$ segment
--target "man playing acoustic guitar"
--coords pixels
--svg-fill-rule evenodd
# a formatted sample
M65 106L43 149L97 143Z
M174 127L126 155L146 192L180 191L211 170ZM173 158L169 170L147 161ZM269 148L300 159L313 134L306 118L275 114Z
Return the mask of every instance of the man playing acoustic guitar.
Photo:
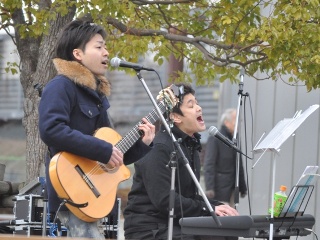
M100 231L97 222L109 209L104 212L104 207L108 201L115 202L115 196L110 196L103 191L117 179L112 174L121 173L122 166L135 162L149 151L155 134L155 126L146 118L142 118L141 122L136 126L135 132L143 133L131 147L122 151L121 144L115 146L113 138L121 139L110 127L107 110L110 106L107 97L110 93L110 83L105 77L108 65L108 52L105 45L106 32L101 26L77 19L73 21L64 28L57 42L53 62L58 74L44 87L39 107L39 129L41 138L48 147L48 153L46 157L46 179L49 202L48 207L50 212L58 215L63 224L68 230L68 237L82 237L98 239L106 239ZM110 180L103 175L111 175ZM124 178L128 177L124 170ZM96 135L100 129L104 130Z

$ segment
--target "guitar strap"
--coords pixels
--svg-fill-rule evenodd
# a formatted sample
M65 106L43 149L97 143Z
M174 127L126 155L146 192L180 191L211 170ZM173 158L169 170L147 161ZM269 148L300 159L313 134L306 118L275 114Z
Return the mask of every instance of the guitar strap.
M65 205L66 203L69 204L74 207L79 208L83 208L88 206L88 202L80 204L76 203L73 202L67 199L61 199L64 203Z

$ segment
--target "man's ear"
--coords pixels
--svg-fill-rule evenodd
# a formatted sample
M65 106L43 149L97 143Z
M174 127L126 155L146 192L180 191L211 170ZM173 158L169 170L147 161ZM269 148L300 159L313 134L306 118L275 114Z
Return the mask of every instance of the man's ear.
M170 116L170 120L174 123L181 123L181 116L179 114L175 113L170 113L169 118Z
M73 52L73 56L74 56L76 60L81 61L82 59L82 50L80 49L74 49Z

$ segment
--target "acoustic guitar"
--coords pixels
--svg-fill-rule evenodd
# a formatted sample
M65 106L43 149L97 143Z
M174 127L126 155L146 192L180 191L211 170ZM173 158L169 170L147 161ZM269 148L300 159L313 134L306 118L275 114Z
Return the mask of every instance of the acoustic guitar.
M51 158L49 169L49 175L53 186L59 198L63 200L70 211L79 218L87 222L94 222L108 215L111 211L115 202L117 189L120 182L127 180L130 176L130 171L125 165L110 169L103 163L85 158L68 152L63 151L58 153ZM138 127L141 122L138 122L123 138L114 130L107 127L99 128L93 136L106 141L117 147L123 154L140 138L142 133L139 131ZM172 85L160 91L157 97L158 102L157 105L162 113L173 108L178 100L174 93L176 86ZM158 118L158 114L155 107L146 117L153 125Z

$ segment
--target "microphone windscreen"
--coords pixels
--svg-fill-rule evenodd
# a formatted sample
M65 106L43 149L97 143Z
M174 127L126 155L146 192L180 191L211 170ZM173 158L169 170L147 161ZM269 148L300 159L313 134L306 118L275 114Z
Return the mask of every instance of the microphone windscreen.
M115 57L111 59L110 64L112 67L119 67L120 65L121 59L117 58L119 57Z
M211 126L208 130L209 134L213 136L217 134L218 133L218 129L214 126Z

